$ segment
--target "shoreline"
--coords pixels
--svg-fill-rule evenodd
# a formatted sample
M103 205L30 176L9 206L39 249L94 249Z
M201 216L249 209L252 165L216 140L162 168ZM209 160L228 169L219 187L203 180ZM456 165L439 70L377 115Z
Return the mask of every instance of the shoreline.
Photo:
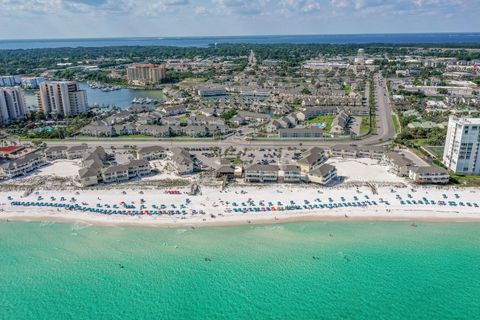
M178 228L229 227L251 225L271 225L308 222L403 222L452 223L480 223L480 213L463 215L457 211L436 212L430 211L402 212L397 212L368 213L364 212L350 212L347 218L342 212L334 212L302 213L271 216L264 215L260 216L245 215L233 217L224 217L210 218L205 221L197 218L175 219L164 217L143 216L139 217L126 216L118 217L107 217L84 214L76 214L71 212L30 214L18 213L0 214L0 222L50 222L68 224L81 224L100 227L137 227L160 228Z

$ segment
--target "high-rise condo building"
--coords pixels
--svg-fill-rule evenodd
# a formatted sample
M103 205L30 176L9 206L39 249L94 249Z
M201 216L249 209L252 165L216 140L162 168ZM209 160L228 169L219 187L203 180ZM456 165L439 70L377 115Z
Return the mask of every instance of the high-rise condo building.
M457 174L463 174L480 175L480 118L459 118L451 116L449 120L445 147L443 157L443 163L451 170Z
M21 88L17 86L13 87L0 87L0 124L7 124L12 121L17 120L24 119L27 113L27 109L24 94Z
M88 104L86 91L79 88L78 84L74 81L62 81L58 82L44 82L40 84L39 89L38 97L39 110L47 116L73 116L88 112Z
M137 85L149 85L160 84L166 77L166 69L165 65L143 64L135 64L127 67L127 79L130 84Z

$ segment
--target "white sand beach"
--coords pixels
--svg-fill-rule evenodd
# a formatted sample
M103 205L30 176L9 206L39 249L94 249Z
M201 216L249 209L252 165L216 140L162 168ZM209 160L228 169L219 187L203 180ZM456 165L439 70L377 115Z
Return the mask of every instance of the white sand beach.
M377 186L323 188L310 185L280 185L244 186L233 186L224 191L217 187L202 187L201 194L195 196L187 194L189 188L173 188L180 194L169 194L165 192L171 189L149 189L137 190L117 188L103 190L38 191L24 197L22 192L0 192L0 220L33 220L67 222L80 222L99 225L129 225L166 227L199 226L212 226L321 220L378 220L439 221L480 222L480 189L426 186ZM86 209L106 212L91 212ZM72 209L60 207L62 204Z

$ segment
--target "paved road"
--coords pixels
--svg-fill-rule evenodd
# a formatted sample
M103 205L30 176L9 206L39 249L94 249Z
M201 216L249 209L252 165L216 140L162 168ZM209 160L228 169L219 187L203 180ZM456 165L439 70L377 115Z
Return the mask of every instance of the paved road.
M374 76L375 94L378 108L377 115L377 126L378 140L388 140L394 138L396 135L392 117L392 113L391 102L389 93L387 89L386 81L381 75L381 73L379 73Z
M381 144L395 137L395 131L392 118L392 111L385 80L379 72L374 78L375 93L377 101L377 115L376 119L377 133L364 139L354 141L350 140L329 141L309 140L300 141L284 139L285 140L261 140L247 141L243 137L233 136L225 140L204 140L196 142L191 141L157 140L142 141L133 139L129 140L122 140L108 139L86 142L92 146L101 146L106 147L113 146L117 148L121 148L126 145L135 145L139 147L154 145L158 145L169 148L176 147L227 147L232 146L238 148L261 148L292 147L310 147L315 146L326 147L334 145L370 145ZM82 142L73 140L47 142L49 146L78 144Z

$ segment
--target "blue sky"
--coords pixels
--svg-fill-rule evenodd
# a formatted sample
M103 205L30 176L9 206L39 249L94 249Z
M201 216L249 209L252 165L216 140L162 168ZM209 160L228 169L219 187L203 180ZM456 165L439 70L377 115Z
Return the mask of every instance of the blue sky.
M0 31L0 39L37 38L149 36L245 35L278 34L328 34L438 32L480 32L480 0L261 0L255 1L241 0L50 0L0 0L0 17L2 24Z

